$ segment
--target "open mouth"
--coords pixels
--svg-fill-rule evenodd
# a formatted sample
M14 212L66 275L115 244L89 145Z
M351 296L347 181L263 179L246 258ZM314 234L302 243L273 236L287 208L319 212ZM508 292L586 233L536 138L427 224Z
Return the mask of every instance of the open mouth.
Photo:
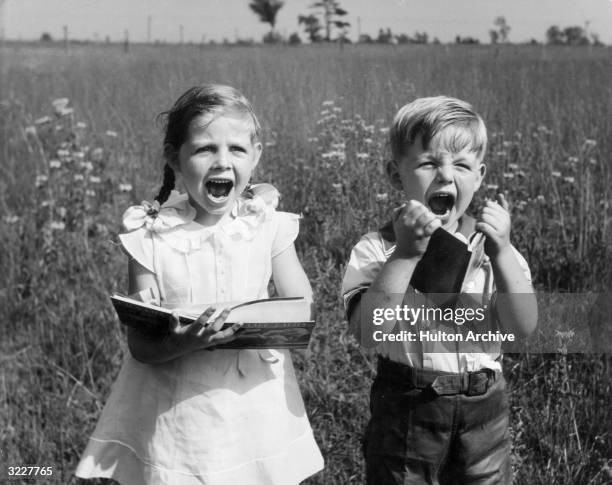
M216 178L214 179L209 179L205 184L206 189L209 196L214 200L218 200L226 198L230 193L235 183L232 180L223 178Z
M446 193L438 193L433 195L428 199L427 203L432 212L436 215L441 216L445 216L449 214L453 207L455 202L455 198L452 194Z

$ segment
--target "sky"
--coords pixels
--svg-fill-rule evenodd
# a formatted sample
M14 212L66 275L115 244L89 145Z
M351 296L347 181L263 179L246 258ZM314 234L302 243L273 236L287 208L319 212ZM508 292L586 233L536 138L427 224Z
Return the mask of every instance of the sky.
M215 41L252 38L258 41L269 29L269 25L261 23L248 6L249 0L0 0L2 6L1 19L6 39L37 40L43 32L48 32L55 39L63 39L63 26L68 26L69 38L103 40L108 36L113 42L122 40L127 29L131 41L147 42L149 18L151 27L151 39L178 43L182 29L184 42ZM345 19L351 23L349 37L355 40L359 32L376 36L380 28L390 28L394 34L426 31L431 38L437 37L443 42L453 41L456 35L476 37L483 42L489 42L489 32L496 17L503 15L511 28L509 39L513 42L523 42L534 38L543 42L548 27L552 25L566 26L578 25L598 34L604 43L612 45L612 0L340 0L340 5L349 12ZM277 17L277 30L286 36L297 31L304 40L303 32L297 22L298 15L312 13L309 7L315 0L286 0Z

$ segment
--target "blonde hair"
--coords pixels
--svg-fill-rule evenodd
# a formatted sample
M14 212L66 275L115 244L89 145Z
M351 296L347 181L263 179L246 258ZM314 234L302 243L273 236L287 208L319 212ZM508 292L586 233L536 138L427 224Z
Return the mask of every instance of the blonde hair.
M455 98L442 96L420 98L403 106L395 116L389 134L389 139L391 154L394 160L399 160L405 153L408 148L413 145L420 135L423 148L427 149L432 139L449 127L456 128L441 140L449 150L457 152L469 147L472 152L477 153L478 158L482 159L486 150L487 142L487 134L484 122L469 103Z

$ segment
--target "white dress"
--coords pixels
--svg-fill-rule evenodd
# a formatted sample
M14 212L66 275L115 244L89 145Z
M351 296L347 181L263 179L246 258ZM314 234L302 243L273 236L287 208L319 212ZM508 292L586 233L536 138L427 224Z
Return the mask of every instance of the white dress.
M101 416L76 471L78 477L110 477L125 485L158 485L296 484L323 468L323 461L307 418L289 352L272 350L222 350L198 351L163 364L143 364L127 355ZM267 298L271 271L271 259L292 244L298 232L298 215L275 211L278 194L270 185L261 196L238 200L228 223L206 228L192 221L194 212L186 197L174 193L161 208L150 205L136 206L127 210L123 221L127 227L140 227L121 236L123 247L142 265L155 273L163 303L175 305ZM149 215L156 210L160 211L156 218Z

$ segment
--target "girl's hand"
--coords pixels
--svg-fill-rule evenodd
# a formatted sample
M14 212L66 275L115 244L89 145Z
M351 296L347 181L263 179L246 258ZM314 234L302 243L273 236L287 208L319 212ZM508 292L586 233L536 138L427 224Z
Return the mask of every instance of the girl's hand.
M487 255L492 258L496 257L505 250L510 249L510 234L511 224L510 215L508 211L509 205L505 198L501 193L496 196L497 202L487 200L477 220L476 229L482 232L486 237L484 248Z
M187 325L181 325L177 312L173 312L170 318L170 338L176 346L186 350L200 350L204 349L213 350L214 347L231 341L235 338L235 333L242 327L242 323L236 323L224 330L221 330L231 310L230 308L224 309L213 322L208 322L209 318L213 315L216 309L213 307L209 307L200 315L196 321Z
M397 243L396 253L400 256L410 258L422 255L426 250L430 235L442 225L441 220L423 204L411 199L408 203L394 210L393 219L393 226Z

